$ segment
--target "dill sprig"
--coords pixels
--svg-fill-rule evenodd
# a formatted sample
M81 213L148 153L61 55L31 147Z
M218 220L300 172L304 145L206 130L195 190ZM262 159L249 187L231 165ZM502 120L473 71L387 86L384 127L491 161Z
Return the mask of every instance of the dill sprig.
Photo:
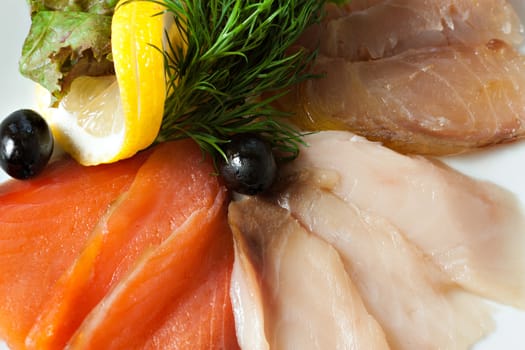
M168 39L164 49L165 64L168 89L162 126L157 139L158 142L190 137L198 143L203 150L215 156L219 154L224 156L220 146L229 141L232 135L247 132L259 134L266 139L279 154L293 158L298 154L298 148L302 142L302 134L286 122L287 114L271 106L273 101L288 91L291 86L311 77L305 70L316 54L300 49L290 49L307 26L319 21L324 1L310 0L150 0L165 5L167 15L172 16L184 42L173 43Z

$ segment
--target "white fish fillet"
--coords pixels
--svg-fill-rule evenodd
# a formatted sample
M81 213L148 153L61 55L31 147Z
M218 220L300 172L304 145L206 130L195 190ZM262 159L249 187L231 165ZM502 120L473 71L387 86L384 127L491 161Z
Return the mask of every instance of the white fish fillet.
M330 192L328 188L324 190L317 186L314 180L292 178L291 185L282 192L279 202L285 207L311 232L319 236L335 247L340 254L368 309L385 330L389 344L395 349L466 349L480 339L491 327L491 318L483 301L462 291L420 251L407 241L397 229L386 220L345 202Z
M277 206L255 198L251 198L230 204L229 217L236 244L236 257L232 282L232 299L239 343L243 349L302 349L341 349L388 349L383 331L374 319L368 314L356 289L349 277L337 252L327 243L305 231L287 212ZM266 339L261 339L263 323Z
M352 0L343 6L350 11L360 11L365 10L373 6L381 3L386 1L388 0Z
M299 85L287 96L278 102L282 108L297 112L294 122L307 130L325 128L326 121L332 123L326 127L349 130L373 140L380 140L388 146L404 153L440 155L464 152L475 148L508 141L525 136L525 57L501 41L493 41L488 44L474 47L460 46L450 46L410 50L396 56L375 61L349 62L341 58L318 57L312 69L313 73L325 75L321 78L309 80Z
M240 348L248 350L269 350L270 346L266 337L265 329L264 306L262 292L259 283L260 278L253 265L250 256L249 249L238 224L233 223L240 218L235 217L235 207L230 207L229 214L230 226L232 230L234 238L235 258L232 273L230 288L230 296L234 315L237 338Z
M524 217L519 204L511 193L495 185L469 178L437 162L433 162L422 157L410 157L399 154L379 145L347 132L322 132L305 137L309 146L302 149L298 158L289 166L288 171L317 168L335 171L342 177L332 190L338 197L364 211L386 219L402 232L407 238L457 283L466 289L485 297L521 308L525 308L525 258L523 254L525 243L525 228Z
M363 1L348 5L352 9L362 11L347 11L343 8L337 12L330 8L328 10L329 15L318 29L319 33L307 32L308 39L304 39L300 42L318 42L312 38L320 39L320 54L332 57L341 57L351 61L382 58L392 56L412 48L443 46L454 44L474 45L483 44L493 39L499 39L517 47L523 40L523 27L519 18L512 6L505 0L388 0L386 1Z

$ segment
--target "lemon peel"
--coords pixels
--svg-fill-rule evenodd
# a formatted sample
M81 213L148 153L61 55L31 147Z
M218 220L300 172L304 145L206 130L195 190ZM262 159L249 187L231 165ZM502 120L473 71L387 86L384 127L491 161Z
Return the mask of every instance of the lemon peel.
M113 162L130 157L153 143L158 134L162 121L166 91L163 49L164 22L162 12L165 8L160 4L147 1L136 1L120 0L113 16L111 34L112 53L116 76L92 77L79 77L72 83L70 91L63 99L57 109L47 109L44 114L47 118L57 142L62 148L80 163L84 165L93 165Z

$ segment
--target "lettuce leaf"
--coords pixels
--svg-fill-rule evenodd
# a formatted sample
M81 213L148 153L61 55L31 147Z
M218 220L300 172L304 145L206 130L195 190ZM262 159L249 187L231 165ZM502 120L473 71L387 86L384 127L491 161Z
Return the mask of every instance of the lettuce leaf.
M69 11L39 11L33 15L31 28L22 48L22 54L19 64L20 72L25 76L40 84L52 93L56 102L66 94L72 82L76 77L84 75L94 76L114 74L113 64L111 60L111 16L85 12Z
M86 12L104 15L112 15L118 0L27 0L31 8L31 13L34 14L41 11L63 11Z

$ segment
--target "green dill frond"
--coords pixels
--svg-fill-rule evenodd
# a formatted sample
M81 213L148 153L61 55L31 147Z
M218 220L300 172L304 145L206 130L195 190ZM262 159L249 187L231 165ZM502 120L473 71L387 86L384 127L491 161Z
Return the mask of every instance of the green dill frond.
M245 132L257 133L266 138L280 154L290 157L296 157L302 134L285 122L287 115L273 107L271 103L281 94L285 93L291 86L312 77L304 72L316 54L300 50L291 51L291 47L308 26L319 21L324 2L316 0L165 0L157 2L166 5L166 13L171 16L182 34L184 44L167 42L164 52L168 89L162 126L157 141L165 141L189 137L195 140L203 150L214 155L222 154L221 145L228 141L232 135Z

